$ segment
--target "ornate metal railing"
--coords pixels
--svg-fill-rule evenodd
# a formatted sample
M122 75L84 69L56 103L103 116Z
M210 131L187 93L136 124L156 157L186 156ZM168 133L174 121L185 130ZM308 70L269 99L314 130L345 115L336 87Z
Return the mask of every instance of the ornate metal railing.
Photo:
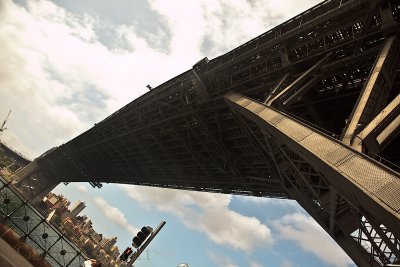
M41 258L53 266L60 267L79 267L83 265L86 255L64 235L58 231L55 227L48 223L44 217L33 207L8 183L0 175L0 218L1 222L9 227L14 231L28 244L34 249Z

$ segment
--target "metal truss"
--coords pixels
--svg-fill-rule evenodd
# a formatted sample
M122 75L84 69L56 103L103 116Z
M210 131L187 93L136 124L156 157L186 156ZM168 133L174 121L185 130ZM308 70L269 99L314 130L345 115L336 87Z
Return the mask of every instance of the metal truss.
M398 263L400 259L400 232L398 227L400 220L398 211L400 198L396 200L396 194L382 195L388 193L385 188L390 185L394 191L400 190L400 174L389 172L381 177L390 180L375 180L384 184L372 184L374 179L366 177L362 169L359 173L349 172L346 161L357 167L366 166L367 158L362 159L361 153L356 158L351 149L347 149L329 136L317 132L297 121L269 107L238 95L228 94L227 100L238 115L245 117L246 125L268 154L275 166L281 180L282 186L290 197L297 200L300 204L348 254L358 266L383 266L389 263ZM369 198L378 198L374 204L367 203ZM390 214L384 215L381 211L389 208ZM381 205L381 210L377 210L373 205ZM343 176L346 179L339 182L339 176ZM357 191L361 189L363 193Z
M57 186L61 182L58 180L52 180L48 178L52 176L48 171L48 169L44 169L39 167L37 161L33 161L26 166L17 173L19 179L14 179L13 183L14 187L18 189L24 196L32 202L40 202L47 194L49 192Z
M388 0L327 0L225 54L210 60L205 58L196 63L193 68L169 80L130 103L69 142L46 153L34 161L35 167L20 170L14 178L30 199L37 199L56 184L62 182L87 181L99 188L103 182L122 183L211 192L279 198L290 198L298 201L359 266L382 266L399 261L399 238L400 184L399 180L400 152L400 55L399 50L400 2Z
M368 252L371 258L378 262L383 266L387 264L400 262L400 240L393 235L383 224L376 224L372 225L365 217L361 217L359 221L361 227L351 234L351 236L358 245Z

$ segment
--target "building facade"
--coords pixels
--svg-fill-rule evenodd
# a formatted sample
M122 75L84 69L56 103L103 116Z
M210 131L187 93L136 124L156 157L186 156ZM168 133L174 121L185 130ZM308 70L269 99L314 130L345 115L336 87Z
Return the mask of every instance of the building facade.
M83 202L79 200L75 203L74 203L70 209L71 214L75 217L86 207L84 202Z

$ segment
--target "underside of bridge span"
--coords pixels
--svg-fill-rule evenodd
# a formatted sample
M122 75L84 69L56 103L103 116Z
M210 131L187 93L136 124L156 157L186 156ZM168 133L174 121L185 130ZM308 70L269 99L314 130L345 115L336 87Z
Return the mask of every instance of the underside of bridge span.
M397 1L327 0L233 50L212 60L204 59L195 64L193 68L162 84L130 103L69 142L46 152L15 175L15 185L29 200L38 201L60 182L86 181L99 188L102 183L121 183L263 197L295 199L319 223L359 266L382 266L400 261L400 138L398 134L400 130L400 5Z

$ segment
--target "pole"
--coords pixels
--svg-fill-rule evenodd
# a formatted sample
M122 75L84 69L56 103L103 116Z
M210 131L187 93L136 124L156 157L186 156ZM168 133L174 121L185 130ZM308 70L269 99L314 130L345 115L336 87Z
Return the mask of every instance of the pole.
M127 267L131 267L132 265L140 255L154 238L158 233L161 229L166 223L165 221L162 221L152 233L148 239L147 239L143 245L138 248L136 252L134 252L131 258L131 259L127 265Z

